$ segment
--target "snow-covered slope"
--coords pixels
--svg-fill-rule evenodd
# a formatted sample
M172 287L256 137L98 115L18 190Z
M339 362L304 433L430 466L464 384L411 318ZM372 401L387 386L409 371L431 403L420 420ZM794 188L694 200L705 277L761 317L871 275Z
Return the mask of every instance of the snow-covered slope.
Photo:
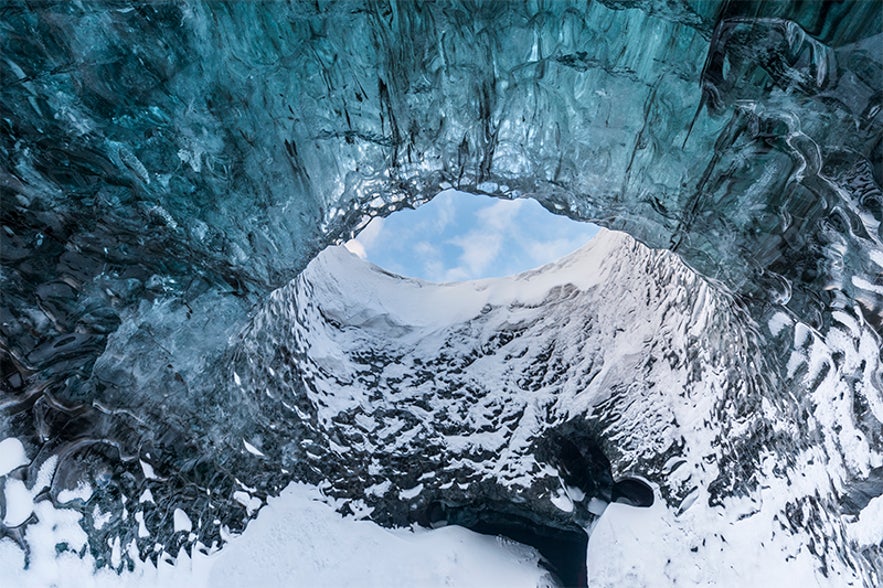
M793 356L787 374L763 346L793 330L821 344L821 338L781 313L767 325L757 325L734 299L711 287L668 252L653 252L625 235L608 232L560 262L511 278L452 284L431 284L390 275L339 248L325 250L293 285L276 292L238 355L233 377L255 392L272 428L296 427L304 436L272 456L294 470L307 468L326 493L341 499L341 509L386 524L433 523L433 508L482 504L557 528L592 527L596 521L591 499L611 500L603 464L596 463L595 486L577 488L560 453L560 438L597 445L609 461L611 477L638 476L654 486L662 506L637 514L611 516L646 525L647 533L617 540L616 523L605 525L607 540L592 539L595 561L590 558L589 577L602 585L659 585L660 580L735 585L774 572L825 586L859 585L869 568L848 533L850 519L833 508L839 496L835 468L847 458L844 450L818 460L806 427L807 394L829 394L828 387L798 366L813 364L811 354ZM874 466L880 460L853 426L854 446L847 459ZM834 402L813 408L819 420L839 409ZM760 573L741 564L748 557L762 565ZM834 434L832 429L816 426L816 436Z
M95 572L93 557L81 558L71 553L55 557L55 544L63 541L80 550L87 539L78 527L76 512L55 510L46 502L39 509L40 522L29 529L32 546L29 570L22 567L23 553L10 542L0 542L0 577L2 585L23 588L146 588L187 586L191 588L278 588L289 587L334 588L350 586L385 588L395 586L484 588L496 586L511 588L552 587L551 578L537 564L539 556L534 550L505 539L479 535L457 526L431 531L419 528L388 530L366 521L341 518L314 487L294 483L279 496L271 499L244 534L231 540L223 550L198 550L175 561L161 561L156 565L143 562L121 575L108 568Z

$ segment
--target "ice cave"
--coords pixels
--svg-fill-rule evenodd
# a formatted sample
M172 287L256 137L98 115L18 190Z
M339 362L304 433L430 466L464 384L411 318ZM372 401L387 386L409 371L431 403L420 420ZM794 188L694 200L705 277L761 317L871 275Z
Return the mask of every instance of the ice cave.
M761 586L877 587L883 582L883 10L877 1L559 0L338 0L236 1L2 0L0 9L0 586L377 586L578 587ZM538 268L504 277L434 283L385 271L340 248L371 223L453 190L504 200L530 199L554 214L604 227L586 246Z

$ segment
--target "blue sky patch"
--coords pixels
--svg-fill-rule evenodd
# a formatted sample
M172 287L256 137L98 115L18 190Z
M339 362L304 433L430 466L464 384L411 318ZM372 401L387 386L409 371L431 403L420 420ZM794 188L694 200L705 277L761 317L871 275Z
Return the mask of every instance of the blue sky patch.
M599 231L596 225L574 221L566 217L550 213L534 200L522 199L511 201L447 190L419 208L399 211L385 218L376 218L354 239L345 244L350 251L394 273L436 282L449 282L511 275L549 263L581 247Z

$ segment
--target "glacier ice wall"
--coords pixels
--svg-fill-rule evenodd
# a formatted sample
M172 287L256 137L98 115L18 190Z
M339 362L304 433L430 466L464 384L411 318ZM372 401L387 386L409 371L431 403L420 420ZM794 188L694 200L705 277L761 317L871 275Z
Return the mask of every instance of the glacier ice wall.
M250 513L234 496L276 492L293 474L253 457L259 431L273 444L271 421L261 403L245 402L226 365L242 345L242 331L275 289L287 285L325 245L349 236L371 217L425 201L447 186L506 198L533 197L554 212L624 230L649 246L671 250L761 326L756 344L764 353L765 368L739 372L760 379L756 403L725 402L717 417L728 424L721 440L751 438L758 414L788 431L830 478L831 489L792 507L787 526L822 528L845 508L861 510L879 492L881 397L880 343L883 257L881 14L875 3L722 3L685 0L671 3L608 0L590 3L465 4L192 2L132 7L118 2L60 3L6 2L0 9L0 176L2 180L2 296L3 434L22 438L34 462L15 474L32 484L47 459L59 458L48 497L60 503L63 491L87 480L94 497L68 503L84 511L97 554L108 538L135 534L125 503L150 489L159 507L148 521L172 552L193 540L171 532L175 504L204 514L197 534L209 542L220 524L239 529ZM759 440L716 485L719 496L745 494L734 480L756 477L763 446L783 460L793 451ZM848 538L812 548L821 556L880 552ZM90 523L95 507L113 514L110 524ZM20 539L22 526L3 530Z

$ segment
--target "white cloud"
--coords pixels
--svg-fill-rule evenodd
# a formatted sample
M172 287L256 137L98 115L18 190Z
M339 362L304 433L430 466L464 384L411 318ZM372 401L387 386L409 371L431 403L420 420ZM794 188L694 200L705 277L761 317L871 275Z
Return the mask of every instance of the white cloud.
M452 239L451 242L461 248L462 252L459 258L460 265L466 269L471 278L483 274L499 255L503 242L503 236L502 232L485 233L474 231L461 238Z
M420 241L414 245L412 250L413 256L412 260L413 264L422 268L423 275L436 281L441 281L440 278L444 270L444 265L441 253L437 247L426 241Z
M452 195L457 193L456 192L443 192L438 195L431 201L436 215L434 229L439 233L443 232L451 223L456 218L456 206Z
M508 232L512 229L519 212L524 204L524 200L507 201L501 200L478 211L476 215L481 223L484 223L487 231L500 232Z
M382 217L375 217L370 222L356 237L355 240L359 241L367 252L374 244L380 237L384 229L385 219Z
M415 244L413 250L415 254L425 258L438 258L440 255L438 248L427 241L420 241Z
M504 201L500 200L483 208L476 212L475 228L463 236L450 239L448 242L457 246L462 250L458 260L459 266L451 268L445 274L445 281L451 281L484 277L500 255L504 242L518 238L517 217L523 201Z

